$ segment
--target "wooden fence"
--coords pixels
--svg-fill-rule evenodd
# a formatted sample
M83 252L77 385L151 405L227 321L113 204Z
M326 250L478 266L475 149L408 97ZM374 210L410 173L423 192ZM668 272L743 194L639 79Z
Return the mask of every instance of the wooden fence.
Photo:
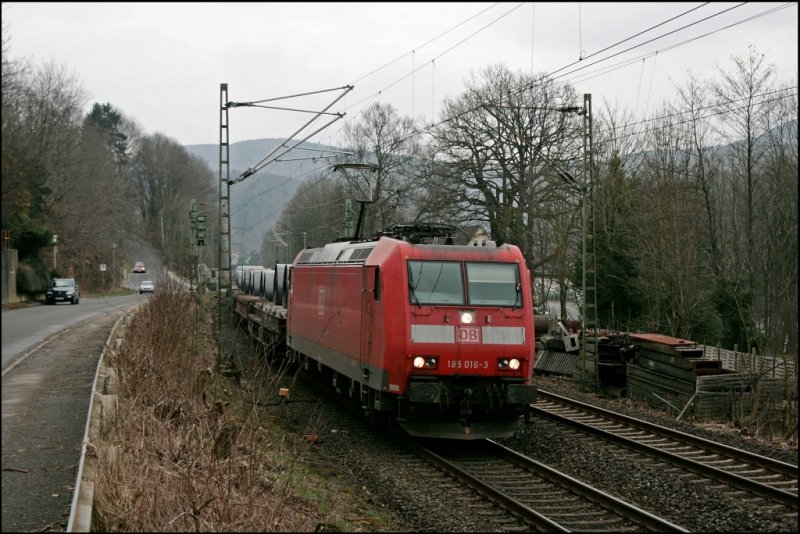
M797 377L796 368L796 356L775 357L744 353L706 345L697 345L704 350L704 359L721 360L724 369L771 378L786 378L796 381Z

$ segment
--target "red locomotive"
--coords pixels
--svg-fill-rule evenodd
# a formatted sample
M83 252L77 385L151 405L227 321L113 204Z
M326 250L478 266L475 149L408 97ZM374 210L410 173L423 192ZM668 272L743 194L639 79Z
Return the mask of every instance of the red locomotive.
M468 439L511 436L529 404L536 401L537 389L530 381L534 365L534 317L530 275L519 248L513 245L461 246L452 244L455 227L432 225L396 225L374 240L343 241L301 251L290 268L285 340L291 356L330 375L336 388L358 400L366 410L392 416L411 436Z

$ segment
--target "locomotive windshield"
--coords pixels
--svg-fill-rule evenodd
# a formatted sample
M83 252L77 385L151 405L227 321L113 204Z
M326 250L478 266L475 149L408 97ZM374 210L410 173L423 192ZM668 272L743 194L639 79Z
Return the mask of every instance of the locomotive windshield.
M517 307L522 305L518 265L514 263L466 263L468 284L469 305L486 305L510 307Z
M409 279L409 290L411 303L418 305L428 305L437 304L464 305L464 293L460 262L428 261L408 261Z
M461 262L430 261L408 261L410 303L417 305L465 305L465 299ZM475 306L491 306L518 307L522 305L521 287L518 264L512 263L488 263L466 262L466 269L468 304Z

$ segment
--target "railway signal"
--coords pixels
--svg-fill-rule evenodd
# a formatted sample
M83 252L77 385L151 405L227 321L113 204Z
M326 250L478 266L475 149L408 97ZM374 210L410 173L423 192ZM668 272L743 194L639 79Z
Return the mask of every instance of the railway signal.
M197 215L196 218L196 231L195 229L197 246L205 246L206 228L207 230L206 221L206 215Z

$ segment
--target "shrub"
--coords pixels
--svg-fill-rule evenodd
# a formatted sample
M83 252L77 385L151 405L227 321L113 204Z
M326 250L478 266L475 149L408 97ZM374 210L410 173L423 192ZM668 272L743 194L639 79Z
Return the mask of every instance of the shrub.
M17 270L16 275L17 293L32 296L43 293L47 288L49 281L46 268L43 269L43 266L34 266L27 264L20 264Z

